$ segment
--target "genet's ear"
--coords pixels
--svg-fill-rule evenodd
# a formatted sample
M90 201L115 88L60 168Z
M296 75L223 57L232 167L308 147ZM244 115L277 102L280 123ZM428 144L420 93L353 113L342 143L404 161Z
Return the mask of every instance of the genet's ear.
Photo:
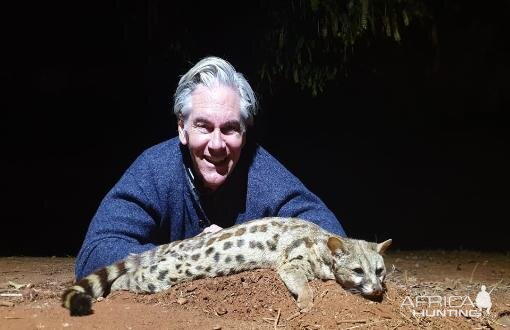
M377 245L377 252L381 254L383 253L388 249L392 242L392 239L389 239L385 241L378 244Z
M340 250L340 251L345 253L346 249L345 248L344 242L339 238L333 236L328 239L327 245L330 250L332 254L334 254Z
M188 140L187 138L187 134L184 128L184 120L181 115L178 120L178 129L179 139L182 145L187 145Z

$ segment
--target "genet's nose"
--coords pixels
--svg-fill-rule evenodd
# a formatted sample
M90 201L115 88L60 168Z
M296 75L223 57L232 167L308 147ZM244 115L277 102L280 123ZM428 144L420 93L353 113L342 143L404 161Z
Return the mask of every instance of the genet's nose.
M380 283L376 283L375 285L374 283L372 295L375 296L379 296L383 294L384 292L384 290Z

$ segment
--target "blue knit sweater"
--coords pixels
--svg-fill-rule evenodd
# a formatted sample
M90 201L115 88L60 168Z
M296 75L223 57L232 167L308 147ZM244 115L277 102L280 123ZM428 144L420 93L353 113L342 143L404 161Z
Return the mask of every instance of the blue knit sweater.
M319 225L332 233L345 236L343 229L334 215L317 196L312 193L293 175L264 149L254 144L247 144L238 165L224 184L211 195L201 194L199 187L195 187L188 172L189 168L189 151L179 143L178 138L174 138L150 148L141 154L102 201L91 223L76 262L76 278L81 278L99 268L124 258L130 253L139 253L161 244L194 236L198 234L211 223L215 223L222 227L227 227L254 219L270 216L295 217L306 219Z

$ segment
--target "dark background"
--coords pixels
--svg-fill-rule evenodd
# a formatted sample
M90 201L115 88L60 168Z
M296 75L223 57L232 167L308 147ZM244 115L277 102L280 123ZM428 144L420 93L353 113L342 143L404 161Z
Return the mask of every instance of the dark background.
M90 220L102 198L136 157L146 148L176 135L176 125L171 108L172 96L179 77L201 58L208 55L222 56L246 75L260 98L261 113L256 122L258 141L327 203L341 221L349 236L380 241L392 237L396 249L450 249L509 250L508 141L504 138L508 127L510 59L508 18L509 6L507 1L472 4L461 1L436 1L435 9L440 47L432 47L428 33L417 28L406 33L401 44L382 40L373 42L370 48L358 50L349 66L349 74L330 83L322 95L314 97L284 79L275 79L270 87L260 81L258 71L262 55L256 43L264 27L264 10L254 2L230 5L164 2L159 4L155 14L153 2L112 2L73 4L21 4L15 8L4 8L2 15L2 61L0 75L2 82L3 188L0 245L2 255L75 255L80 247ZM176 40L184 40L182 50L169 47Z

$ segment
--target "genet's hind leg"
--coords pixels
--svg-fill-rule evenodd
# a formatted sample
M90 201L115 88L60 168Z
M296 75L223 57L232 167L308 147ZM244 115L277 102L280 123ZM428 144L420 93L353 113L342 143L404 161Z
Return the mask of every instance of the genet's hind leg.
M164 245L156 250L151 250L139 255L132 255L128 257L128 266L131 271L126 272L126 277L115 287L121 289L137 293L156 293L167 289L178 282L182 276L178 270L182 265L182 256L165 255L158 258L154 255L154 251L158 251L165 247L171 247L172 243L169 245Z
M173 283L169 280L168 271L149 267L137 270L132 276L128 284L130 291L140 293L154 293L166 290L166 289L170 288Z
M302 312L308 312L312 308L313 304L313 292L308 283L308 280L304 269L295 264L290 263L284 265L280 267L277 271L280 277L285 284L289 291L297 297L296 301L298 306Z
M128 291L135 293L154 293L162 291L169 288L170 284L164 281L161 281L151 276L146 275L146 272L142 271L138 271L130 274L128 273L123 275L114 281L111 287L111 291L119 291L123 290Z
M128 281L128 274L126 273L120 276L112 283L110 291L114 291L129 290Z

